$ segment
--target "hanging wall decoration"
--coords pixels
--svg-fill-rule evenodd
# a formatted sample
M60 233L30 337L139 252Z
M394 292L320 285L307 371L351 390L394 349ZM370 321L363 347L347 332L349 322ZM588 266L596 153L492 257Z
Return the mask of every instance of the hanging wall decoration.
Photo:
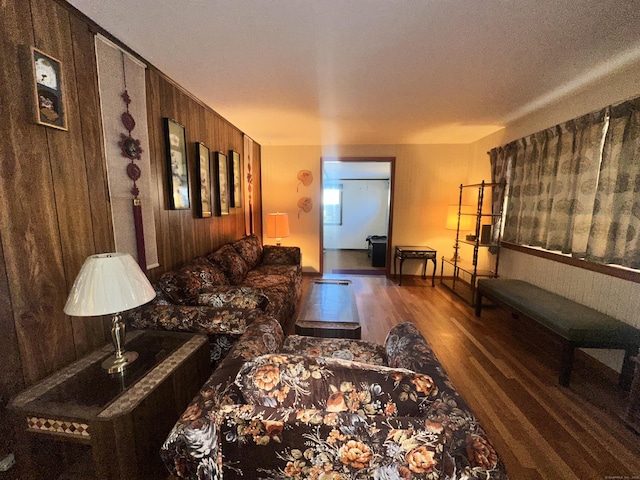
M240 208L242 205L242 166L239 153L231 150L229 152L229 182L230 204L231 208Z
M229 194L229 181L228 170L229 166L227 156L221 152L215 152L215 162L214 173L216 189L218 195L216 209L216 216L229 215L230 211Z
M188 175L188 169L186 145L186 135L184 126L173 120L165 117L164 119L166 148L167 154L169 191L170 189L169 201L171 209L190 209L190 199Z
M139 139L132 138L132 131L134 130L136 123L129 111L129 106L132 101L127 90L126 73L124 66L124 55L121 52L124 87L124 91L121 96L125 104L126 111L122 113L121 118L122 123L128 134L121 133L118 145L121 150L121 155L129 161L126 167L127 176L134 182L130 191L133 196L133 201L132 205L135 231L137 254L137 259L140 267L146 272L147 266L144 234L143 227L141 200L139 198L139 189L136 182L141 178L141 170L134 160L140 160L142 151Z
M32 46L31 51L32 66L34 77L34 89L36 112L36 123L62 130L67 130L67 123L65 107L65 101L63 93L63 80L61 62L56 59L33 47Z
M212 216L212 189L210 161L210 151L203 143L199 142L196 145L196 156L199 160L199 168L195 171L199 174L197 178L199 186L199 202L197 210L198 215L203 218L210 217Z
M311 198L309 197L303 197L298 200L298 201L297 205L299 209L298 214L298 219L300 218L300 214L301 212L308 213L312 210L313 203Z
M243 143L243 158L245 177L244 188L245 208L244 206L245 220L245 232L247 235L255 233L253 213L252 193L253 184L252 163L253 141L250 137L244 134Z
M312 183L313 179L313 176L311 171L307 170L300 170L297 175L299 182L297 186L297 190L295 191L299 191L299 187L301 183L304 186L308 186Z

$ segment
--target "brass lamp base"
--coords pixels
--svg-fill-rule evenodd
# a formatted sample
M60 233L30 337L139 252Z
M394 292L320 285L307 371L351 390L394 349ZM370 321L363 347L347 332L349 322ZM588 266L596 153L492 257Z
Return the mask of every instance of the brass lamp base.
M119 373L123 371L132 363L138 358L138 353L133 351L126 351L119 357L115 354L104 360L101 365L104 370L111 374L114 373Z
M120 373L138 358L138 353L133 351L125 351L124 347L125 341L125 325L122 321L120 314L114 314L112 321L112 325L111 334L115 349L115 354L103 361L102 368L109 373Z

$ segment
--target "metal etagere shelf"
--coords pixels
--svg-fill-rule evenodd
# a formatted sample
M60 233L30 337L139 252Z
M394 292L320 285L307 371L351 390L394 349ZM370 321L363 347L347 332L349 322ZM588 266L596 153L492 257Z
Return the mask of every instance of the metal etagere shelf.
M501 205L498 212L484 213L486 209L487 193L491 194L488 199L489 203L493 197L494 189L503 184L497 183L487 183L483 181L477 184L460 185L458 209L458 218L453 256L450 260L442 256L440 282L469 303L474 306L477 283L478 278L494 278L498 276L498 272L503 214ZM463 212L463 197L467 189L477 189L477 199L475 203L475 213ZM461 238L460 221L465 217L472 217L474 227L469 237ZM486 249L492 254L490 258L479 259L479 251ZM471 250L471 260L462 260L461 255L469 256L469 250ZM445 277L445 268L448 272ZM479 263L483 264L481 269Z

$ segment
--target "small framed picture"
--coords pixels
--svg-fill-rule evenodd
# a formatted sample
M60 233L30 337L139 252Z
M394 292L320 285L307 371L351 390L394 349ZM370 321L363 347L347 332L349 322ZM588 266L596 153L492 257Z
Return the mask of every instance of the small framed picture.
M198 185L199 199L197 213L202 218L212 217L212 200L210 158L210 150L203 144L197 141L196 146L196 156L199 160L199 167L197 171L198 175Z
M230 211L229 194L229 169L227 156L220 152L215 152L215 168L217 199L217 203L216 216L229 215Z
M164 118L165 135L169 194L169 205L170 209L190 209L190 204L188 173L188 167L186 147L186 138L184 126L169 118Z
M64 88L62 69L60 61L31 46L31 57L34 80L35 109L36 121L39 124L63 130L67 130L67 123L64 93L63 86Z
M242 189L241 185L242 173L242 167L239 153L232 150L229 153L229 180L230 204L232 208L240 208L242 205Z

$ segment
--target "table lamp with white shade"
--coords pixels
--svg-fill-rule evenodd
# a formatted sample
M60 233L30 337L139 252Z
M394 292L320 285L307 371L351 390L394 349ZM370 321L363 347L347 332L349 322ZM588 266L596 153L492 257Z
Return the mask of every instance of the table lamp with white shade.
M75 280L63 311L68 315L80 317L94 317L113 314L111 334L116 353L104 361L101 367L111 373L122 372L127 366L136 360L138 356L137 352L126 352L124 348L125 340L125 326L122 320L121 313L147 303L155 297L155 291L146 276L132 256L128 254L116 252L92 255L86 259Z

